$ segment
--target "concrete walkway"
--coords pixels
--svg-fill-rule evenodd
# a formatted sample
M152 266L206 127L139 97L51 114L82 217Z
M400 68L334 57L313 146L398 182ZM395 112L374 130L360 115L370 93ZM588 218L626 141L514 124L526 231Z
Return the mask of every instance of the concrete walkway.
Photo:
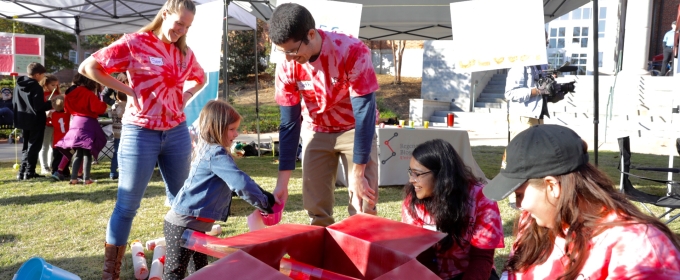
M636 153L642 153L662 155L667 155L672 152L675 155L675 142L669 140L664 143L654 143L654 145L649 145L652 143L634 143L637 139L633 138L631 141L632 151ZM470 135L470 142L471 146L506 146L507 142L506 138L475 135L474 133ZM15 161L15 144L0 143L0 162L11 162ZM599 146L599 151L618 151L618 145L615 138ZM257 142L257 134L241 134L235 140L246 143ZM278 137L278 132L273 133L264 133L260 134L260 142L269 142L270 137ZM21 144L17 145L19 161L21 157ZM591 151L593 148L592 139L587 141Z

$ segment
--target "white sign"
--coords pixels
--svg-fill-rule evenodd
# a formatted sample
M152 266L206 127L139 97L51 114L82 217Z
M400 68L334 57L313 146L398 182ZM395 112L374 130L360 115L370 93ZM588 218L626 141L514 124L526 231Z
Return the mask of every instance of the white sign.
M277 6L286 3L295 3L305 7L311 13L315 20L316 28L328 32L334 32L343 33L358 38L362 11L362 5L360 4L333 1L305 0L283 0L277 2ZM270 56L270 62L276 63L285 59L283 53L274 51L275 46L272 43L272 50Z
M463 1L450 4L453 47L456 69L472 72L508 68L519 65L524 66L532 65L547 64L543 8L542 0L517 0L513 1L501 0L476 0L472 1Z

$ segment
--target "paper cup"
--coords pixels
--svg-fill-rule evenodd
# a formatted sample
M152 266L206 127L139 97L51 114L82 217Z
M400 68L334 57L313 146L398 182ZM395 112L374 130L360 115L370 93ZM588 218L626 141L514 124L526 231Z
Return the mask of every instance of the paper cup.
M424 121L423 125L425 129L426 128L429 128L429 121Z
M403 127L405 123L405 120L399 120L398 123L399 121L399 126Z

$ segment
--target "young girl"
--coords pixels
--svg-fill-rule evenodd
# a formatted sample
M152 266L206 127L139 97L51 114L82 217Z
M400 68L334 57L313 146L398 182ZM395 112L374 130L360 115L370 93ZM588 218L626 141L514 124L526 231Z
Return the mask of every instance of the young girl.
M57 147L64 149L71 149L75 150L72 166L72 171L70 184L77 184L79 180L74 170L79 170L82 164L83 170L83 180L84 184L90 184L94 182L90 177L90 170L93 156L97 156L106 143L106 137L97 120L97 116L104 113L108 106L96 96L95 91L97 87L97 83L83 75L79 75L75 88L68 92L65 97L65 112L73 116L71 121L69 130L62 140L58 142Z
M587 145L577 134L568 128L557 125L536 125L518 134L507 146L507 166L482 190L486 196L497 201L506 197L514 191L518 208L523 210L516 228L516 238L505 268L508 279L680 279L680 239L664 224L656 218L646 215L616 190L607 175L588 162Z
M114 97L115 95L115 100L109 112L110 117L113 121L114 151L113 156L111 161L110 172L110 179L114 180L118 179L118 159L117 155L119 146L122 126L122 118L124 114L127 100L127 95L119 91L116 91ZM128 86L127 78L125 73L119 73L115 78ZM104 95L105 98L107 95Z
M404 189L404 202L402 208L402 222L429 229L446 233L447 237L435 245L438 274L442 279L499 279L493 267L494 249L504 248L503 235L500 213L497 203L484 197L482 191L483 187L472 174L458 154L447 141L436 139L419 144L413 151L408 170L409 182Z
M50 110L47 117L43 140L41 149L39 153L39 159L41 167L41 175L51 175L51 165L53 153L52 145L53 137L53 128L51 123L51 119L49 116L53 110ZM38 83L43 87L44 95L44 101L49 102L50 98L59 95L59 81L57 77L52 75L46 75L44 79Z
M198 144L194 151L189 176L173 201L171 210L165 215L164 231L167 248L163 280L184 279L189 259L193 256L196 271L207 265L207 256L203 254L181 247L180 242L181 236L187 228L202 232L210 231L215 220L226 221L230 210L232 192L234 192L247 202L266 213L272 213L272 207L275 202L273 195L263 190L246 174L237 167L229 152L232 142L238 135L238 128L240 124L240 116L227 102L216 100L206 103L199 116L199 137Z
M52 146L58 151L60 150L56 147L57 143L65 136L69 129L70 125L70 114L64 112L64 97L60 95L53 98L51 102L54 110L51 114L53 132L53 141ZM65 172L69 170L67 165L70 160L71 153L69 151L68 156L64 155L63 152L57 152L52 154L54 155L54 160L52 164L52 171L53 169L52 178L58 181L61 181L65 179Z

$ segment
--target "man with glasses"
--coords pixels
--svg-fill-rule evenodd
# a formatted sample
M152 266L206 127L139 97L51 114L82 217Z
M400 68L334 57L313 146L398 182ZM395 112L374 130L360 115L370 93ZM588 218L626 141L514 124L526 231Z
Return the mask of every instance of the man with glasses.
M276 90L275 97L281 112L279 173L274 194L278 203L283 203L287 199L290 174L295 168L295 160L299 137L303 140L302 171L303 205L311 219L313 225L327 226L334 223L333 214L335 183L339 158L343 154L349 163L348 186L350 201L348 211L351 216L358 212L377 214L378 186L378 164L375 129L377 111L374 93L379 87L373 68L370 51L360 40L343 34L316 29L314 19L307 9L297 4L289 3L277 6L269 23L271 40L275 51L285 54L285 60L278 63L276 70Z

